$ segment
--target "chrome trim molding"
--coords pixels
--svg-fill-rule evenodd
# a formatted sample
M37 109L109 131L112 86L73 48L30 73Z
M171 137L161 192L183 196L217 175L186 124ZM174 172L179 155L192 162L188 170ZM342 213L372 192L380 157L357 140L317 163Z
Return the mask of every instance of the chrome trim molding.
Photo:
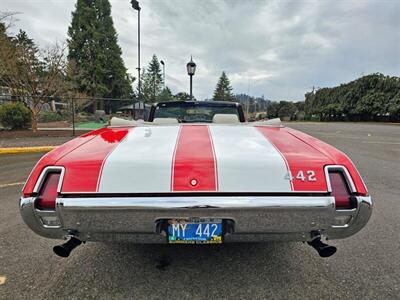
M61 166L49 166L44 168L37 181L33 190L33 193L38 193L48 173L55 171L60 172L60 177L57 188L57 192L61 192L61 189L65 172L65 168Z
M63 229L59 227L54 227L44 226L40 219L40 215L36 214L35 202L37 198L35 197L29 197L25 198L20 198L20 211L22 218L29 228L37 234L48 238L61 239L65 236ZM55 212L48 212L54 214L55 216Z
M352 193L356 193L357 191L356 189L352 178L346 167L345 167L341 165L326 165L324 169L326 181L327 181L327 186L328 192L332 192L332 189L330 181L329 172L330 171L339 171L343 172L345 176L344 177L350 190Z
M352 217L349 223L345 225L341 226L333 226L328 230L327 230L325 234L328 238L333 239L342 239L353 235L362 229L368 222L372 214L373 206L373 202L370 196L357 196L357 208L354 210L337 210L338 213L343 214L347 211L347 212L352 211Z
M232 219L235 223L235 232L225 238L225 242L246 241L254 242L271 240L292 241L308 241L312 239L312 232L318 232L330 239L338 239L347 237L356 233L368 222L372 211L372 199L368 196L357 196L357 207L349 210L336 210L334 197L328 196L303 196L281 197L277 196L263 197L213 197L149 197L67 198L57 197L56 204L56 211L39 211L34 207L35 197L21 198L20 207L22 217L27 225L36 233L44 237L60 239L73 235L84 241L127 241L145 243L166 243L165 237L156 233L155 222L159 219L195 217L214 217ZM40 220L41 215L50 215L58 216L62 226L45 227ZM350 216L348 224L338 226L334 225L336 216Z
M107 197L103 198L99 197L93 198L88 197L76 198L57 198L57 208L62 207L70 210L93 209L161 209L188 208L233 208L237 209L256 208L261 208L265 207L272 208L284 208L288 207L292 208L296 207L303 208L315 208L334 207L334 198L329 196L304 197L302 196L230 196L203 196L195 197L191 196L183 197L172 197Z

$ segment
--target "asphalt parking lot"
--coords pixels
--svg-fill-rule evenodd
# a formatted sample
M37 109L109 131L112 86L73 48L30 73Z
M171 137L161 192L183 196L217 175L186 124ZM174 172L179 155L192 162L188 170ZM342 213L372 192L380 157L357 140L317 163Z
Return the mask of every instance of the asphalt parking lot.
M210 299L233 298L247 299L272 298L282 299L293 298L400 299L400 126L396 125L337 123L308 124L291 122L290 126L302 130L335 146L349 155L358 167L375 201L374 213L367 227L354 236L344 240L331 241L339 249L336 255L326 259L320 258L314 250L301 243L226 244L215 246L185 246L88 243L75 250L69 259L62 259L52 254L52 247L59 242L38 237L24 225L18 212L18 200L23 182L41 154L0 156L0 299L86 298L107 299L111 298L154 299L164 298L189 299Z

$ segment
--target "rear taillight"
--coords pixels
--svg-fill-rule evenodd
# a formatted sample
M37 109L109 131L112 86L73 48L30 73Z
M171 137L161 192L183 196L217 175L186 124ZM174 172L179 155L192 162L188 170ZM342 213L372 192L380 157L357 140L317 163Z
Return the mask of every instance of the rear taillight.
M60 177L60 173L48 173L39 191L38 199L36 202L36 207L39 209L55 209L57 194L58 194L57 190Z
M344 176L343 172L334 170L330 171L329 172L329 176L332 192L331 192L335 199L336 208L350 208L352 207L351 198L351 193L348 186L347 182Z

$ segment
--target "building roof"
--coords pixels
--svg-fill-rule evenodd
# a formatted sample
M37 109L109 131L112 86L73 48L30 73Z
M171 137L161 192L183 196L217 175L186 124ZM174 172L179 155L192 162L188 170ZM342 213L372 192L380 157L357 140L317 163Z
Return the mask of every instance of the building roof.
M134 109L136 110L143 109L143 102L135 102L135 106ZM133 106L133 104L129 104L131 105L122 106L124 107L119 107L118 110L132 110ZM150 105L146 103L145 102L145 107L146 109L150 109L151 105Z

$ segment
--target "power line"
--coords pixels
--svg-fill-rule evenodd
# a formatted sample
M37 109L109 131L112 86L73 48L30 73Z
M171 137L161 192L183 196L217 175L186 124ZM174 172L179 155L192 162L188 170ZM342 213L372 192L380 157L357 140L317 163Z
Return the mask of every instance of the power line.
M97 100L118 101L130 101L134 100L138 101L138 97L126 98L114 98L94 97L85 97L55 96L45 96L47 97L43 97L43 99L50 100L55 100L64 99L71 100L69 99L80 100L84 99L91 100ZM15 100L17 100L12 98L27 98L32 97L40 98L39 96L35 95L36 96L28 95L18 95L4 94L0 94L0 101L2 97L9 97L11 101Z

